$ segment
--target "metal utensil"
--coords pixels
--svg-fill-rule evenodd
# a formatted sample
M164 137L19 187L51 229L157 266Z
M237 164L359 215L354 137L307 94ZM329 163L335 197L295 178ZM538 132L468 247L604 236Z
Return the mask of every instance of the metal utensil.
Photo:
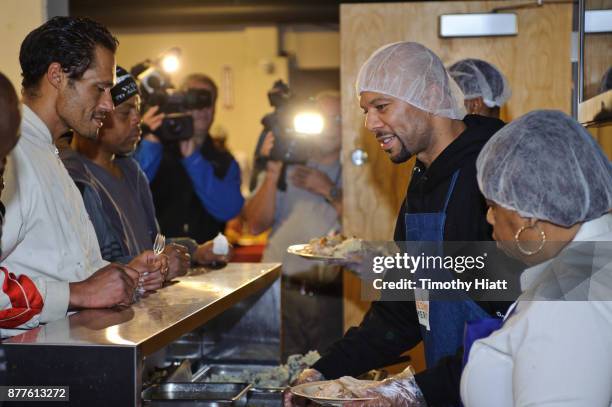
M164 252L166 239L164 235L160 233L157 233L154 243L153 247L153 251L156 256L158 256L162 253Z
M160 255L160 254L164 252L165 248L165 237L162 233L157 233L153 246L153 251L156 257ZM134 298L133 302L135 303L139 301L141 297L146 291L143 286L143 278L140 278L139 281L138 286L134 294ZM142 277L146 277L148 274L148 272L144 272Z

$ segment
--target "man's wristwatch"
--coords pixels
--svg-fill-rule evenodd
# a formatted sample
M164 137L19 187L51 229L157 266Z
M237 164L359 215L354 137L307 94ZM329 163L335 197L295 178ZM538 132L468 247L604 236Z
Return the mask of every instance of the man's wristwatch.
M334 202L340 197L341 193L341 188L335 185L329 190L329 195L325 198L328 203L332 203Z

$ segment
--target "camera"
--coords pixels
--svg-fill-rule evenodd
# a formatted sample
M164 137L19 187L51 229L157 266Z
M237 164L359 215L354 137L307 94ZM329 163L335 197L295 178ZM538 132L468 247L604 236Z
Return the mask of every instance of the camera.
M163 142L174 142L188 139L193 136L193 121L190 110L212 107L213 99L211 92L204 89L193 89L183 92L175 90L168 75L154 63L146 61L135 66L131 70L131 74L139 80L143 106L147 108L153 106L159 106L159 111L166 114L160 127L153 133Z
M271 131L275 138L274 146L268 158L272 160L281 161L288 164L302 164L306 162L311 154L313 143L313 135L321 134L323 123L321 115L316 113L310 103L299 103L291 92L288 86L281 79L274 83L272 88L268 93L269 104L275 109L261 120L264 127L264 133Z

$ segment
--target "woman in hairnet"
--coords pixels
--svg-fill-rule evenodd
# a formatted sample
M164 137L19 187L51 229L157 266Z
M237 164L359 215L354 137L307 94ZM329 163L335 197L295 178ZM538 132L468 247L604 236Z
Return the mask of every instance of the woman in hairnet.
M477 160L478 183L489 204L487 218L494 230L493 235L502 249L528 266L521 274L521 296L508 312L505 321L480 320L467 324L465 350L468 356L461 383L461 397L465 407L557 406L572 407L608 407L612 405L612 165L586 130L569 116L557 111L536 111L525 115L498 131L484 147ZM357 405L372 407L392 406L413 407L425 405L410 371L354 392L362 397L375 397L375 400ZM481 338L469 334L480 331ZM487 333L478 326L490 328Z
M466 109L469 114L476 114L500 119L500 107L504 105L511 96L511 92L509 84L506 78L497 67L485 61L477 59L464 59L457 62L448 68L449 73L464 93L464 104Z
M586 130L569 116L557 111L535 111L520 118L497 132L480 153L477 162L477 173L479 185L489 204L488 220L494 228L493 236L503 250L530 266L521 273L521 296L508 313L502 327L487 337L465 346L470 357L462 375L461 394L465 407L494 406L574 406L612 406L612 284L612 165Z

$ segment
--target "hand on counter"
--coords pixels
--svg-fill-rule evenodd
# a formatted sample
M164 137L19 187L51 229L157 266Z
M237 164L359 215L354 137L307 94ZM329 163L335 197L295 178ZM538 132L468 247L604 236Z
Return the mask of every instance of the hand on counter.
M322 373L315 369L308 368L302 371L295 381L290 386L296 386L300 384L308 383L312 382L326 380ZM315 405L307 399L294 396L288 387L284 392L283 397L283 403L284 407Z
M161 288L169 272L169 268L168 257L164 254L157 256L151 251L145 251L133 259L128 265L130 267L138 272L140 284L146 291L153 291Z
M168 258L169 266L169 271L165 281L170 281L175 278L186 274L191 264L191 257L186 247L175 243L171 243L166 246L164 253Z
M138 272L126 266L114 263L111 263L93 274L87 279L80 282L70 283L69 287L70 291L69 309L74 310L78 309L109 308L118 305L128 305L132 303L139 276Z
M225 255L218 255L213 253L213 241L211 240L198 246L193 256L196 263L204 266L216 264L224 264L228 262L231 258L233 254L233 247L229 244L229 253Z

